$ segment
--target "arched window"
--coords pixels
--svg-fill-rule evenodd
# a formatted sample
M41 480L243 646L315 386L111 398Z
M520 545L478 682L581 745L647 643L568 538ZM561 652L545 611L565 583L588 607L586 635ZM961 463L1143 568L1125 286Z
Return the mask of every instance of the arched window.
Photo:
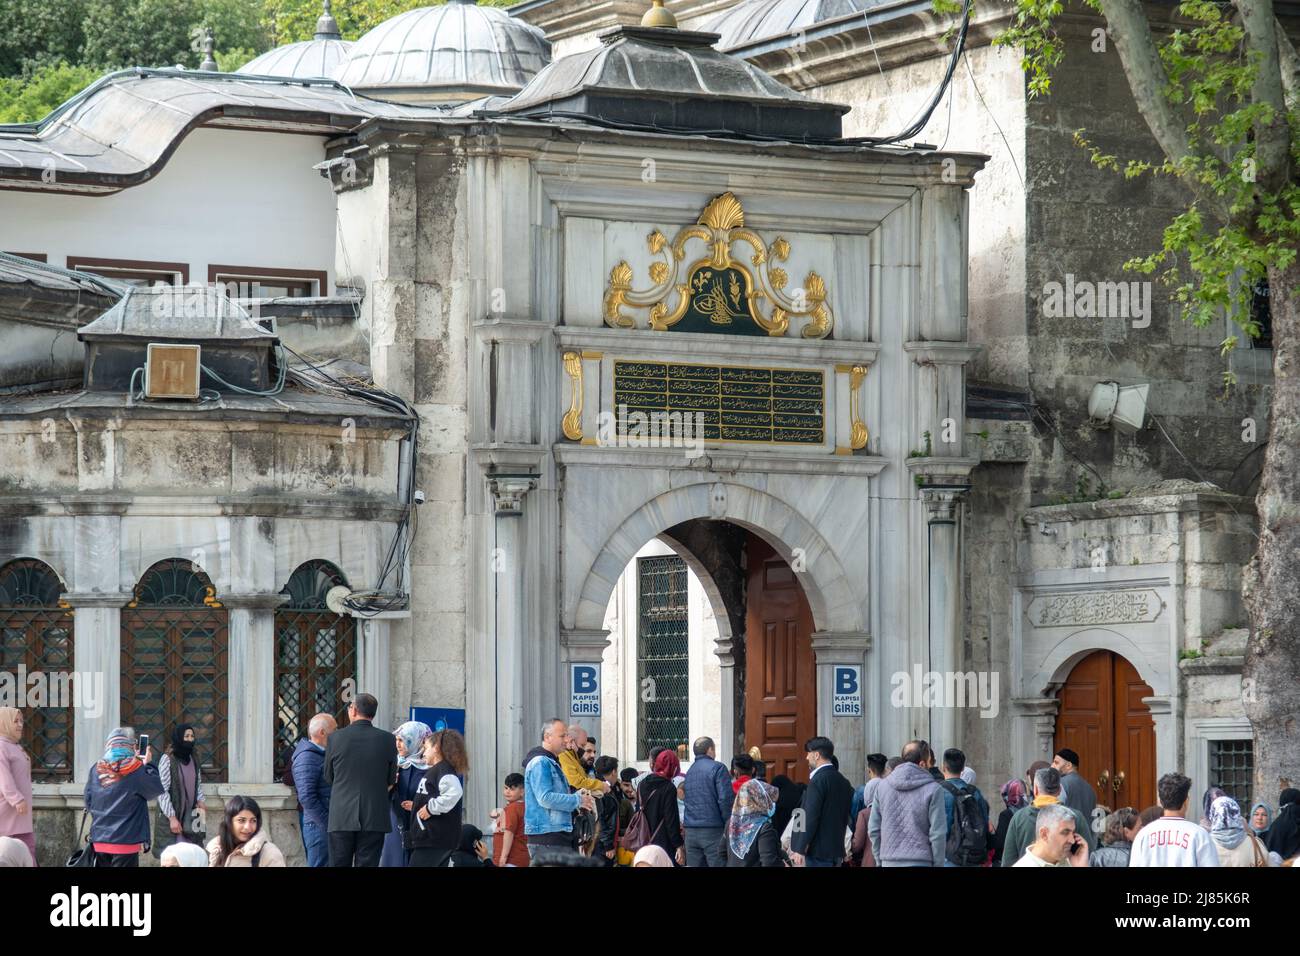
M356 619L331 612L324 599L331 587L348 585L340 570L325 560L311 560L299 566L280 593L288 595L288 601L276 610L276 670L275 779L283 777L296 743L307 735L309 719L317 713L333 713L340 726L346 725L347 690L355 692L357 662Z
M73 703L76 690L73 669L74 624L72 610L59 602L64 587L52 568L37 559L17 559L0 566L0 676L0 702L21 708L24 715L24 743L31 755L33 780L44 782L67 780L72 776Z
M197 750L205 778L223 781L227 772L228 646L228 612L215 598L215 590L208 577L189 560L167 559L150 567L135 586L133 599L121 612L121 721L139 734L148 733L156 744L154 753L160 753L177 724L193 724L198 737Z

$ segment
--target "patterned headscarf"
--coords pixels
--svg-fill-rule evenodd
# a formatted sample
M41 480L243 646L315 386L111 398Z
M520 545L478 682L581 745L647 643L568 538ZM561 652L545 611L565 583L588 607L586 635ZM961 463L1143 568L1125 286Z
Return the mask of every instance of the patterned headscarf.
M663 750L656 759L653 772L657 775L671 781L680 774L680 763L676 754L671 750Z
M1240 845L1245 838L1246 834L1244 822L1241 816L1240 808L1236 800L1228 796L1220 796L1212 801L1209 817L1211 835L1216 844L1226 849L1233 849Z
M1002 787L1000 792L1005 805L1014 812L1028 805L1024 782L1016 778L1006 782Z
M133 737L128 734L126 728L115 728L108 736L104 753L96 768L101 785L106 787L114 784L124 777L138 770L144 764L136 754Z
M731 816L727 825L726 833L731 852L741 860L747 856L761 828L774 814L779 794L775 787L761 781L750 779L741 786L734 801Z
M395 736L401 739L406 750L406 755L398 758L400 768L413 768L423 771L430 769L423 760L422 755L423 743L426 738L432 735L433 731L427 724L419 721L408 721L399 726L395 732Z

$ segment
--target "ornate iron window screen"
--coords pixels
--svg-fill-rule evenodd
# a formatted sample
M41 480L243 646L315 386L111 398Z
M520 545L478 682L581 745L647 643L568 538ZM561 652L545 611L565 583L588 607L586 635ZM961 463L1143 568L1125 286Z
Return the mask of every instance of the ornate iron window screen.
M74 622L72 609L59 598L65 589L53 569L37 559L17 559L0 567L0 670L12 676L14 692L28 702L24 708L24 735L31 756L33 781L54 782L72 779L72 758L74 682Z
M677 750L689 737L689 632L686 564L679 556L670 556L638 558L637 695L637 759L647 759L650 749L661 746Z
M182 722L194 725L198 739L196 750L205 777L222 781L227 774L228 686L228 612L215 597L215 589L207 575L190 561L169 558L150 567L135 586L133 599L121 613L122 723L161 742L170 739L171 731Z
M340 569L325 560L312 560L298 566L281 592L289 597L286 603L276 610L275 723L275 780L283 778L298 740L306 737L310 718L320 712L333 714L341 727L347 723L347 688L355 689L357 661L356 620L350 616L335 614L326 607L325 596L332 587L348 585Z

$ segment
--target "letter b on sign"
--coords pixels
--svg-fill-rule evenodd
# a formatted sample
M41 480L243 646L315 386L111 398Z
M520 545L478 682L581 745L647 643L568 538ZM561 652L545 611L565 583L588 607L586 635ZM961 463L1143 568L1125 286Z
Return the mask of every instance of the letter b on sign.
M858 675L855 668L836 668L835 693L839 695L855 695L858 691Z
M597 688L596 668L592 666L575 666L573 672L574 692L579 694L596 692Z

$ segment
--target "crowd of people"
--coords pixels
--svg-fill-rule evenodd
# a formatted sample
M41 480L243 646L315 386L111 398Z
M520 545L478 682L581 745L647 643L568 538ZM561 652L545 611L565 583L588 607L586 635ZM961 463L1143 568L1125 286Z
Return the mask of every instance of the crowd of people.
M1200 823L1187 820L1193 781L1179 773L1165 774L1157 784L1158 804L1144 809L1098 807L1096 793L1078 770L1078 754L1066 747L1000 787L1001 808L995 816L961 750L953 748L938 757L926 740L909 740L899 756L868 755L866 779L857 787L840 772L832 741L820 735L805 742L808 784L780 774L770 779L758 748L722 764L710 737L694 740L689 768L684 774L676 749L651 749L648 770L619 766L582 727L551 718L542 724L539 742L502 782L502 805L491 812L489 835L464 820L464 783L470 768L462 734L411 720L391 732L374 727L377 699L362 693L350 704L345 727L327 713L314 716L292 754L284 780L298 796L301 839L308 867L519 867L524 866L665 867L1293 866L1300 857L1300 790L1282 790L1277 812L1261 801L1245 816L1236 800L1215 786L1203 793ZM284 867L287 856L269 838L258 801L245 795L229 798L213 835L209 833L194 726L175 727L166 751L155 764L151 748L127 727L112 730L84 788L89 835L68 860L71 866L134 867L149 850L168 867ZM22 747L23 715L16 708L0 708L0 866L35 865L30 760Z

